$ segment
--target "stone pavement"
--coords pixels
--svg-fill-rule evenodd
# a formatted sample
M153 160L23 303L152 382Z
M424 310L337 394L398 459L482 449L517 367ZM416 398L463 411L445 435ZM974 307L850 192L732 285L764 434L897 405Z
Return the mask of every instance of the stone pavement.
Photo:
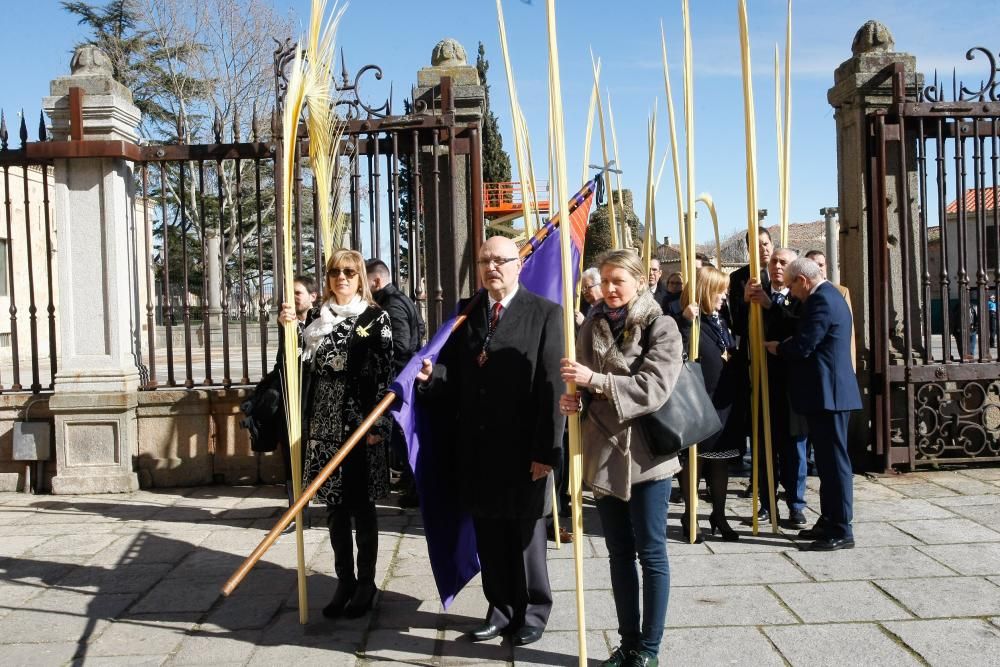
M460 638L486 611L477 579L446 613L441 611L430 572L418 513L387 506L380 509L380 602L373 615L354 621L328 621L319 613L333 592L332 556L319 510L307 535L310 623L298 625L293 536L284 535L231 598L219 597L220 585L270 528L281 510L283 489L274 487L206 487L139 492L129 496L34 496L0 493L0 665L120 664L125 665L351 665L393 663L415 665L514 664L577 665L572 549L549 550L555 605L546 635L533 646L514 648L508 642L470 643ZM678 543L677 508L671 507L671 598L661 660L669 665L912 665L1000 665L1000 468L977 468L868 479L855 477L856 550L826 554L799 552L793 539L762 533L755 538L741 525L742 541L729 544L712 538L697 546ZM605 551L594 507L585 508L585 579L589 654L594 665L618 640ZM744 479L731 484L730 514L748 517L750 501L735 498ZM817 508L816 479L810 478L810 504Z

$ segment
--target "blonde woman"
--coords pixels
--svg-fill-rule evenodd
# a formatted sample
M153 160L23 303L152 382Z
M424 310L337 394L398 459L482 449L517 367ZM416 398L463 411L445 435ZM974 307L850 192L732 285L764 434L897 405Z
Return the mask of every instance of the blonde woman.
M384 395L391 379L392 339L389 315L373 303L366 276L363 256L354 250L340 249L333 252L326 266L324 302L310 311L302 335L304 438L305 448L304 483L308 483L328 463ZM375 502L389 493L387 445L391 430L391 417L380 418L361 444L354 448L317 494L328 508L328 523L338 584L333 600L322 610L326 617L361 617L371 608L376 593L375 576L378 530ZM281 321L293 321L295 309L283 304ZM355 568L354 541L357 547L357 563ZM352 520L356 537L352 542Z
M674 320L664 314L648 288L645 271L634 252L621 250L607 252L599 261L603 302L595 306L581 327L577 341L577 361L562 360L562 380L578 383L578 395L564 394L559 403L564 415L580 411L582 402L587 404L582 426L584 480L594 492L609 555L611 578L621 641L603 666L655 667L666 618L670 579L665 537L667 508L674 474L680 469L677 459L655 456L633 421L660 408L670 396L679 375L683 356L680 337ZM641 592L635 561L643 568Z

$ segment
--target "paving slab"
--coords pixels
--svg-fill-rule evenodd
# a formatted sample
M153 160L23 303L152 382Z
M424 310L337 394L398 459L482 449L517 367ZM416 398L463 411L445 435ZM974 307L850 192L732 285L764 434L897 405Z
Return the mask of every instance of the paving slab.
M982 468L970 468L966 469L961 472L964 476L983 481L995 481L1000 480L1000 467L984 467Z
M157 615L131 617L113 621L97 639L91 642L87 649L87 656L129 656L158 654L169 655L184 639L186 632L195 626L197 616L189 614L187 620L163 620Z
M20 665L67 665L77 652L79 648L77 641L55 641L42 644L33 643L13 644L7 644L0 647L0 655L3 659L4 664L13 666Z
M902 521L895 521L891 524L927 544L955 544L959 543L1000 541L1000 533L963 518L953 518L949 519L933 519Z
M896 487L899 493L911 498L934 498L958 495L956 491L934 483L925 482Z
M977 617L1000 614L1000 587L983 577L943 577L888 580L874 582L905 607L921 618L940 618Z
M197 630L182 637L180 645L171 659L171 665L211 665L215 667L226 663L245 664L261 641L261 631L211 632Z
M814 667L821 666L840 667L844 665L921 665L920 661L875 625L865 624L812 624L808 625L767 627L762 630L773 642L784 658L793 666Z
M438 630L433 628L411 628L403 630L374 630L367 637L364 652L365 659L378 663L389 662L404 663L412 665L432 665L436 663L435 655L438 651Z
M809 578L787 558L785 553L758 553L754 554L724 554L714 555L709 558L692 556L670 557L671 587L734 584L760 584L805 581Z
M784 666L785 662L769 640L756 628L739 627L674 629L668 626L663 639L660 652L661 664L680 665L752 665L759 667Z
M997 493L998 491L996 487L983 481L971 478L958 472L942 472L934 475L933 480L934 484L964 495L984 494Z
M955 513L984 526L1000 526L1000 502L993 504L981 504L957 506L949 508ZM999 495L994 498L1000 498Z
M809 551L791 552L786 555L814 579L820 581L843 580L857 580L922 576L948 576L955 573L914 547L875 547L871 548L858 548L827 553Z
M883 592L867 581L844 581L836 582L785 584L774 584L769 587L804 623L831 623L909 619L914 616L898 605Z
M911 498L904 500L859 501L854 504L854 522L875 521L892 521L926 519L945 519L950 518L954 515L947 510L923 499Z
M439 662L442 666L491 665L509 665L512 661L512 654L513 648L510 642L502 638L497 638L487 642L471 642L465 637L463 631L450 629L439 632L437 646L440 652ZM549 631L545 634L561 634Z
M523 647L513 646L513 662L518 665L541 665L575 667L579 664L579 635L576 631L568 632L546 632L538 642ZM609 656L610 652L604 632L588 631L586 634L588 665L596 667Z
M1000 504L1000 488L994 486L992 488L995 493L991 494L975 495L962 495L949 497L937 498L931 502L942 507L955 508L967 506L990 505Z
M887 629L898 637L930 664L935 667L966 667L970 665L989 666L1000 665L1000 629L981 620L922 620L914 621L888 622L884 624Z
M949 545L938 545L917 547L921 551L951 569L957 574L968 575L1000 575L1000 544L993 542L988 543L976 543ZM914 576L923 576L918 573Z
M680 587L671 590L666 625L674 627L737 625L757 626L762 625L797 623L798 619L764 586L705 586L701 587Z

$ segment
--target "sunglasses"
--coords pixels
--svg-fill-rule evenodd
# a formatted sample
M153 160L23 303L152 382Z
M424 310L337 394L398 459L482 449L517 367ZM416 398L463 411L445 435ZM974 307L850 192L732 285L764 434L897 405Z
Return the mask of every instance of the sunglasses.
M327 275L333 278L339 278L342 274L349 280L354 278L359 275L357 270L350 268L346 268L342 269L338 267L333 267L328 270Z

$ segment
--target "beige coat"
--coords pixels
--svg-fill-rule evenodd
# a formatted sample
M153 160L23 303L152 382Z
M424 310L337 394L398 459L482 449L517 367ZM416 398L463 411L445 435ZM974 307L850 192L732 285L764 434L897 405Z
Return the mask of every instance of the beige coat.
M648 291L643 291L633 302L627 315L621 350L614 343L607 320L598 314L601 308L593 309L581 327L577 343L578 361L595 371L590 385L579 387L591 394L582 424L583 477L597 497L612 495L626 501L630 500L631 488L634 484L672 477L680 468L676 457L654 457L642 437L641 429L633 428L633 420L658 409L665 403L677 381L683 359L681 336L673 319L662 314L662 310ZM649 351L634 374L629 369L642 353L642 333L647 327L649 331Z

